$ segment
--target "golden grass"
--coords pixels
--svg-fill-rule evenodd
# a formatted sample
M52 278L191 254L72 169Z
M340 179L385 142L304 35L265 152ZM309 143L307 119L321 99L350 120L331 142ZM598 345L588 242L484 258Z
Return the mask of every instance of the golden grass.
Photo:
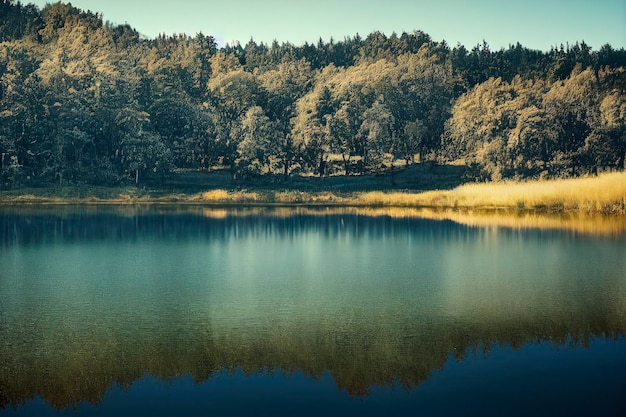
M214 202L216 203L233 202L256 201L258 199L256 193L248 193L243 191L235 192L230 192L225 190L217 189L193 195L189 198L189 201L196 202Z
M394 206L466 208L488 208L543 209L563 211L574 210L588 212L626 213L626 173L611 173L598 176L573 179L540 181L487 183L466 184L451 190L426 192L417 194L372 192L362 194L357 198L360 204Z
M289 191L229 191L221 189L217 189L192 195L185 199L186 202L204 204L281 204L288 205L309 204L313 205L334 204L345 204L349 203L349 198L341 197L329 192L324 192L312 193L295 190Z

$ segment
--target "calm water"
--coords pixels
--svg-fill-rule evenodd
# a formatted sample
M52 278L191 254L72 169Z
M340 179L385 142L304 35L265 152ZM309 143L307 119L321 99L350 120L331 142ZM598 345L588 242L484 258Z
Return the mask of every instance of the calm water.
M317 415L626 415L626 331L626 233L596 234L571 230L467 226L447 220L429 220L412 216L351 210L231 210L112 207L4 210L0 211L0 415Z

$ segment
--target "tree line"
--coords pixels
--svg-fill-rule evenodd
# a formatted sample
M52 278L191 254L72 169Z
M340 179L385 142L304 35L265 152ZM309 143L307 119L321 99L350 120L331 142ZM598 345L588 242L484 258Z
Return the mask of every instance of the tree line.
M250 42L219 47L213 36L179 34L147 39L130 26L104 22L101 15L60 2L39 8L10 0L0 2L0 188L55 184L119 184L163 180L175 170L230 169L234 178L268 174L349 175L389 171L395 166L427 161L468 164L477 179L564 177L604 170L624 170L626 150L626 50L605 45L595 52L584 42L552 48L545 52L529 49L517 44L495 51L485 41L471 49L434 41L422 31L388 36L380 32L302 45Z

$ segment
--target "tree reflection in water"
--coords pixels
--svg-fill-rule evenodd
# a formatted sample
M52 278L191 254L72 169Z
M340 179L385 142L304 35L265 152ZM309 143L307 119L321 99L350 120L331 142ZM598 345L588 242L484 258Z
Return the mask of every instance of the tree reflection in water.
M195 382L206 382L220 375L271 373L277 370L287 376L300 374L317 379L330 375L338 388L358 397L368 395L374 387L400 386L413 390L448 362L451 355L459 361L476 352L488 355L491 348L509 346L516 350L529 343L546 342L584 347L597 338L623 344L626 331L626 238L618 232L605 236L583 235L574 230L471 226L407 215L349 209L233 209L121 207L67 207L25 210L5 209L0 214L0 407L16 406L39 395L60 410L84 401L98 403L114 384L127 388L147 375L166 380L190 374Z

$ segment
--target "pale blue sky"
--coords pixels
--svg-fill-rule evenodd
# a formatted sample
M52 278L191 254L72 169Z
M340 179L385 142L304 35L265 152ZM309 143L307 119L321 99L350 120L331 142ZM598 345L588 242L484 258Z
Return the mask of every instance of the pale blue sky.
M469 49L485 39L494 50L519 42L529 48L547 50L551 47L583 40L595 50L607 42L616 48L626 47L626 0L476 0L472 1L454 0L244 0L235 1L220 0L72 0L72 5L103 14L104 19L116 23L128 23L146 36L154 37L161 33L186 33L192 36L201 31L206 35L212 35L222 42L240 41L244 45L252 36L256 42L289 41L298 45L307 41L316 43L319 38L341 40L358 32L363 37L376 29L385 33L422 30L438 41L445 39L452 47L459 41ZM34 3L41 7L51 0L22 0L23 3Z

